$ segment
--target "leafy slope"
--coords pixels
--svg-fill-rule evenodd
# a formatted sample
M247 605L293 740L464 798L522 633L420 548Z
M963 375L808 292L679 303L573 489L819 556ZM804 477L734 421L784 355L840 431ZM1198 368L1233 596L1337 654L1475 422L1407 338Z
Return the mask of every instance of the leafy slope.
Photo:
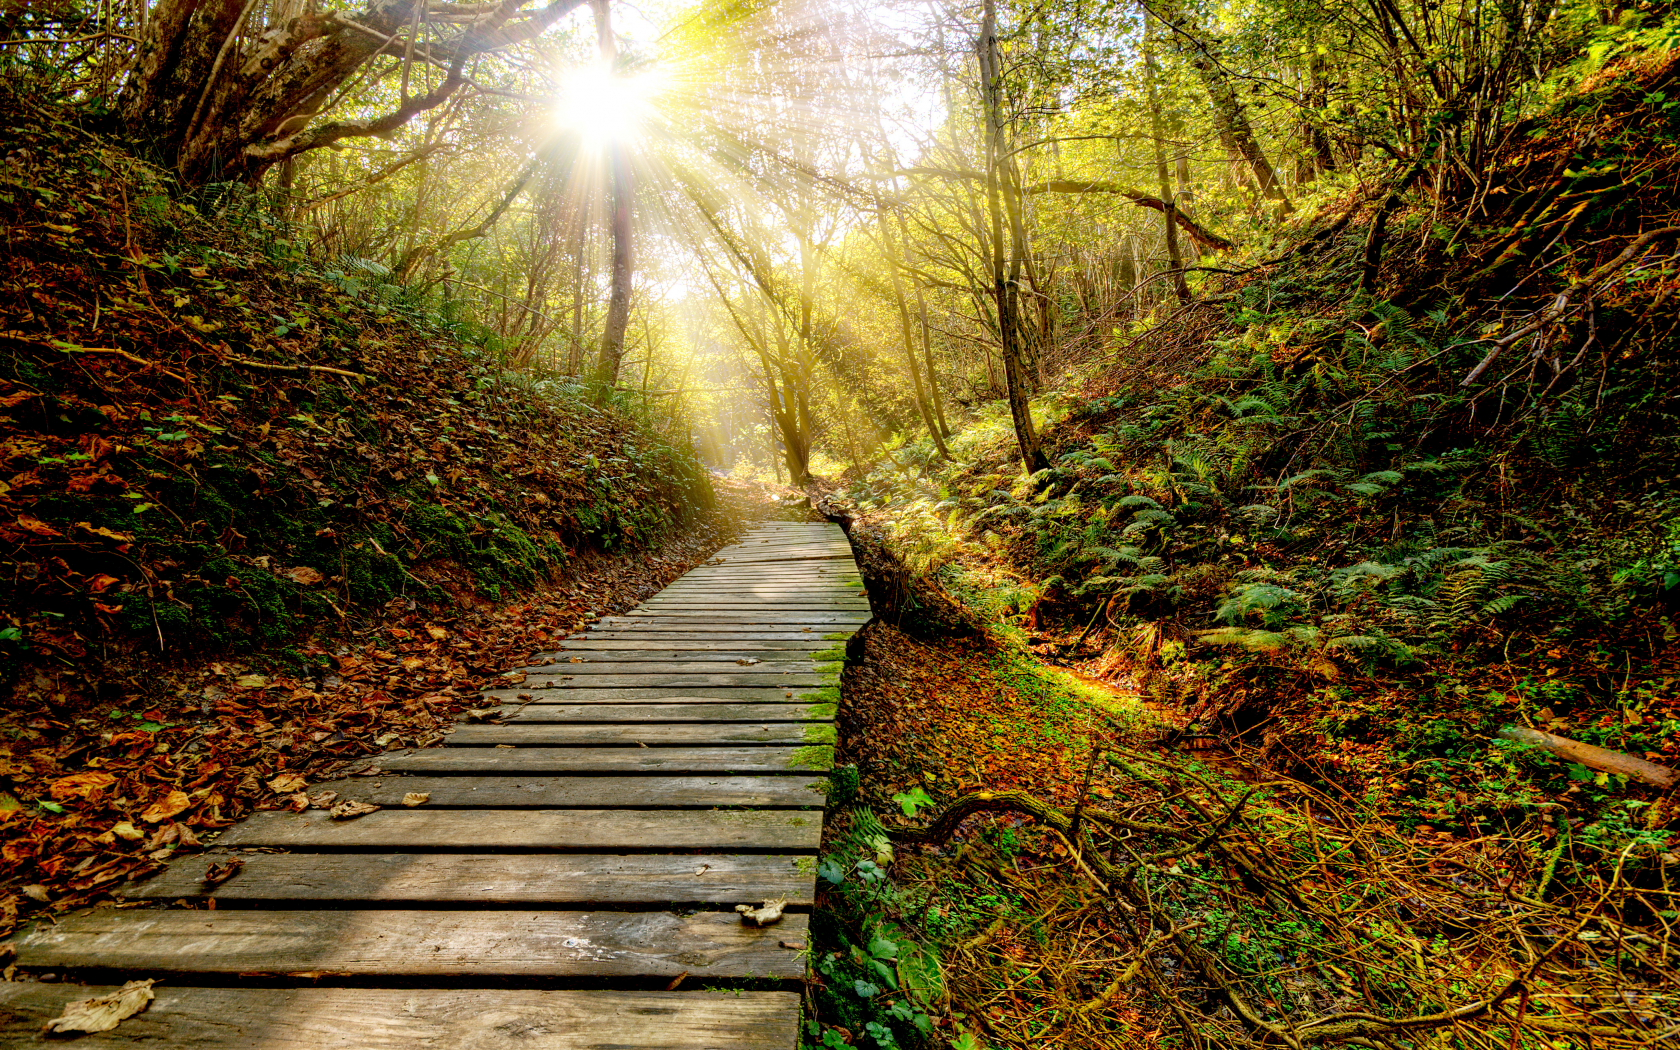
M1354 199L1298 233L1300 251L1208 281L1199 305L1126 339L1132 348L1089 378L1045 440L1054 467L1023 481L1006 441L972 438L964 461L917 481L882 472L853 493L893 522L902 549L936 566L949 589L1061 653L1091 624L1081 655L1087 670L1133 681L1206 731L1410 810L1415 818L1473 828L1563 795L1583 803L1623 785L1490 740L1500 726L1524 722L1672 764L1680 763L1674 601L1680 594L1680 447L1671 394L1676 381L1673 183L1680 178L1680 124L1665 98L1680 60L1669 51L1603 75L1517 134L1476 200L1425 207L1395 217L1377 294L1355 292L1366 251L1370 202ZM1665 803L1640 818L1658 827L1674 815Z
M614 407L598 405L578 390L520 380L388 285L311 265L266 214L232 199L225 218L209 219L209 201L174 199L163 176L71 124L73 113L36 98L0 97L0 215L8 237L0 277L0 553L0 685L9 693L0 720L0 933L33 909L81 905L257 807L297 804L284 792L302 776L391 747L432 744L467 709L478 686L589 619L656 589L720 543L706 478L695 462Z

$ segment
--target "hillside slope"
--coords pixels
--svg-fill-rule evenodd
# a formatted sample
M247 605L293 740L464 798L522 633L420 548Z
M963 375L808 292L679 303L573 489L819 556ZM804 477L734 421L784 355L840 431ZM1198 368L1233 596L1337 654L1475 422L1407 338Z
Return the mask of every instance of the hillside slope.
M6 239L0 278L0 559L0 690L0 931L24 908L73 906L257 806L282 804L277 775L431 740L468 706L477 686L559 635L662 584L721 543L706 474L692 457L588 390L504 372L491 355L376 274L314 263L260 200L230 192L181 198L164 175L78 128L74 111L0 87L0 219Z

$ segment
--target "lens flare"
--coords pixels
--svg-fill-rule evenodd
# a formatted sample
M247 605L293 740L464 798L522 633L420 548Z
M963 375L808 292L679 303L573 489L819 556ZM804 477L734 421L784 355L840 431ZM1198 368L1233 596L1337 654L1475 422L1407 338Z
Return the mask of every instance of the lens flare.
M633 140L642 133L656 84L652 74L626 75L616 74L605 64L593 63L574 70L564 79L554 112L555 121L563 128L576 132L588 143L599 145L611 142Z

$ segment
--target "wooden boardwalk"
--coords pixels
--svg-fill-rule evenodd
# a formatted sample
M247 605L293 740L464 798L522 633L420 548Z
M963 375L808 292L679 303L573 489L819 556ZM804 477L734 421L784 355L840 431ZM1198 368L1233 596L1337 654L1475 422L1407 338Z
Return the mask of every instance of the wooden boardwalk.
M382 773L310 786L385 808L353 820L332 821L323 810L260 812L224 833L210 854L185 857L129 894L156 906L100 909L27 930L14 941L23 973L57 972L109 987L128 979L162 977L149 1010L77 1045L340 1049L794 1048L826 775L831 763L840 648L870 614L848 543L836 526L781 524L762 527L625 616L609 617L506 688L487 690L501 721L457 727L445 747L380 757ZM0 1046L30 1043L66 1002L99 993L83 985L25 982L0 985ZM766 929L745 926L734 907L786 897L787 915ZM202 882L207 868L238 855L244 867L218 887ZM423 806L403 807L407 793L429 795Z

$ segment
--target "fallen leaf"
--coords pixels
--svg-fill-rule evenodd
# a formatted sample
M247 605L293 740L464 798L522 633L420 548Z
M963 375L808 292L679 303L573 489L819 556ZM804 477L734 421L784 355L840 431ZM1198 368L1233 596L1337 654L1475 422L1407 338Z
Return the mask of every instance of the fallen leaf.
M440 641L449 637L449 633L446 629L431 625L426 626L427 633L432 639Z
M117 837L130 841L135 841L144 837L145 833L128 821L123 821L116 824L110 829L112 834Z
M270 679L264 675L252 673L239 676L234 680L237 686L244 689L257 689L267 687L270 683Z
M190 797L184 792L179 790L172 790L156 801L141 814L141 819L148 823L156 823L175 816L185 810L191 803Z
M330 817L335 820L353 819L380 810L379 806L364 802L353 800L347 800L336 805L329 812Z
M306 778L298 774L282 774L269 781L267 786L274 792L284 794L294 793L302 789L307 783Z
M120 582L119 578L106 574L98 574L88 579L88 588L91 593L102 593L110 587Z
M50 899L48 891L45 886L38 884L32 884L21 887L20 891L25 897L38 902L45 902Z
M115 1029L121 1021L146 1009L155 996L151 989L155 978L129 982L116 992L110 995L80 1000L67 1004L62 1014L46 1025L46 1031L59 1034L73 1032L97 1033Z
M757 658L740 658L735 661L738 665L745 666L752 666L762 662Z
M133 534L117 532L105 527L94 527L88 522L78 522L76 527L92 534L115 540L123 543L132 542L134 538Z
M401 800L401 804L406 807L417 807L425 804L429 802L430 794L423 792L406 792Z
M310 805L314 808L323 809L332 809L339 799L339 793L330 790L317 793L309 798Z
M735 910L740 913L744 924L752 926L768 926L780 920L787 902L786 898L778 898L765 901L756 909L744 904L736 906Z
M300 566L288 570L284 575L296 584L303 586L310 586L321 582L324 578L323 574L311 567L305 566Z
M298 813L308 809L310 804L309 796L303 792L298 792L288 796L287 801L290 808Z
M18 516L15 526L35 535L46 538L63 536L61 532L37 518L26 514Z
M244 860L240 858L232 858L222 864L212 864L207 870L202 882L208 886L216 886L226 881L241 870L244 864Z
M55 780L49 787L49 792L53 798L62 801L78 797L85 798L116 782L116 777L106 772L84 772Z

